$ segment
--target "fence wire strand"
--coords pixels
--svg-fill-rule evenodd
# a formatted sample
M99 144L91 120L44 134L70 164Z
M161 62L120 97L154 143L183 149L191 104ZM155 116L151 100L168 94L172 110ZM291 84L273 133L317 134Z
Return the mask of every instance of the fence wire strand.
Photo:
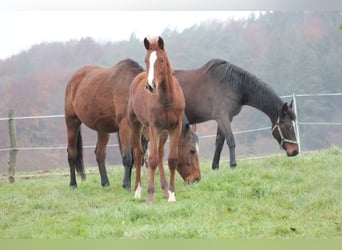
M64 114L60 114L56 115L47 115L25 116L21 116L10 118L8 117L0 118L0 121L8 121L11 119L15 120L38 119L64 118ZM61 146L37 147L26 147L8 148L4 148L0 149L0 152L6 151L17 150L66 150L67 146L63 145ZM342 93L329 93L307 94L297 94L293 93L295 94L281 96L281 98L285 98L308 97L313 97L334 96L342 96ZM333 125L338 126L342 125L342 122L305 122L297 121L297 125L322 125L320 126ZM233 134L241 134L260 131L267 130L271 129L271 127L264 127L260 128L252 129L237 131L233 131ZM216 133L211 135L205 135L199 136L199 139L205 139L209 138L216 137ZM107 147L118 147L120 144L108 144ZM95 148L95 145L89 145L87 146L82 146L85 148Z

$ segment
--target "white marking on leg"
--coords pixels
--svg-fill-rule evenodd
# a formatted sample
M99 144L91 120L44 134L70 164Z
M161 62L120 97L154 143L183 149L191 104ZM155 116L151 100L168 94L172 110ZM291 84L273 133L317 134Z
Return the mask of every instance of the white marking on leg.
M141 193L142 189L140 183L138 183L138 185L135 191L135 195L134 198L136 199L140 199L141 197Z
M199 143L196 143L196 149L198 155L199 153Z
M153 51L150 55L149 61L150 65L148 73L148 83L152 88L153 86L154 70L154 64L157 58L156 51Z
M170 192L172 191L168 190L169 195L168 202L176 202L175 193L176 192Z

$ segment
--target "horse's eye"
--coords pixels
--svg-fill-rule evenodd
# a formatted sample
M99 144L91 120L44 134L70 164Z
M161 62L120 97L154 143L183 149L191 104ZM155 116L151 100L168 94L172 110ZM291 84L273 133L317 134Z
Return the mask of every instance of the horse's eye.
M160 63L164 63L164 59L162 58L160 58Z
M190 152L192 155L196 154L196 149L191 149Z

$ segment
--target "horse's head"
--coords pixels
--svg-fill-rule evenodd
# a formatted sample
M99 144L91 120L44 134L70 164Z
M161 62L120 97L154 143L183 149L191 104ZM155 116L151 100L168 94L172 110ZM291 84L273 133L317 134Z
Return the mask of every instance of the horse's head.
M160 36L150 41L146 37L144 40L144 45L147 51L145 59L147 75L147 79L146 88L152 93L156 93L159 84L165 80L164 78L170 68L170 66L167 55L166 51L164 49L164 41Z
M183 119L183 128L182 135L179 142L178 151L178 162L177 171L182 177L186 184L190 184L191 183L200 181L201 177L201 173L199 163L199 140L197 135L195 134L196 126L192 124L192 126Z
M277 140L281 148L285 150L287 154L287 156L294 156L298 154L299 150L299 148L296 136L295 129L295 120L296 118L294 113L292 110L292 102L293 104L292 100L289 106L286 102L283 105L280 114L279 114L277 119L273 125L272 129L272 133L273 137Z

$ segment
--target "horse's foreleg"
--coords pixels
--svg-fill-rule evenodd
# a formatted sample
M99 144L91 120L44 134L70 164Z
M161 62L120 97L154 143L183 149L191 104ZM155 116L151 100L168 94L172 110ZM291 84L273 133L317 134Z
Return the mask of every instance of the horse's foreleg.
M141 190L142 192L141 183L141 170L142 156L143 154L140 139L141 141L141 127L137 126L138 127L132 128L132 132L130 138L131 144L133 148L133 162L136 170L135 191L135 198L140 200L141 196Z
M165 132L164 132L160 135L159 140L159 147L158 151L159 155L159 162L158 167L160 174L160 181L162 189L164 192L164 197L168 197L169 196L168 189L168 184L166 180L164 168L163 162L164 160L164 147L166 140L167 142L168 134Z
M155 190L154 183L155 171L159 163L158 146L159 140L158 136L160 135L156 129L150 127L149 129L150 141L150 145L151 149L148 161L149 162L149 166L150 172L149 176L148 195L147 203L151 205L154 201L154 188Z
M175 130L170 133L170 144L169 151L168 162L170 173L169 191L169 195L168 202L176 202L175 193L175 175L177 167L178 161L178 144L180 139L181 133L181 126L182 128L181 122L180 124Z
M107 133L97 132L98 137L95 152L96 156L96 160L98 164L99 171L101 178L101 184L103 187L111 185L108 179L105 163L106 155L106 147L108 143L110 135Z
M223 134L219 128L218 126L217 128L217 132L215 144L215 150L214 157L212 163L212 170L219 169L219 166L220 158L224 143L225 139L224 135Z
M141 169L142 153L140 147L141 146L134 146L133 152L134 162L135 167L136 171L135 190L135 196L133 196L137 199L140 199L141 197L142 186L141 183Z

